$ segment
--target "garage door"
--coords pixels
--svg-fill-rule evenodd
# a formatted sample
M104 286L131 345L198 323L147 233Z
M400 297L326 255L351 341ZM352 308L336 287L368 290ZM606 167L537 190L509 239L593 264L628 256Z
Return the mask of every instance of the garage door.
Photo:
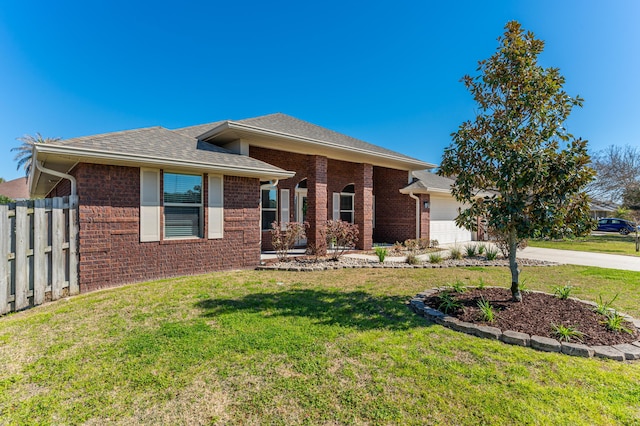
M439 244L454 243L459 243L471 241L471 231L457 227L454 221L458 214L458 208L462 205L450 196L439 196L431 194L430 199L430 239L438 240Z

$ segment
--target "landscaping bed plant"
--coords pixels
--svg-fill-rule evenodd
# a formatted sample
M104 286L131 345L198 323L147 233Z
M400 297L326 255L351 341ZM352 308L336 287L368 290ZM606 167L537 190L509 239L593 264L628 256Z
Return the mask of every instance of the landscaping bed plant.
M447 310L447 314L465 322L480 324L559 340L590 345L613 345L633 342L639 340L639 334L635 326L623 317L617 325L617 330L612 329L612 322L608 320L615 311L610 309L605 313L596 313L597 307L572 298L564 299L556 295L539 292L527 292L520 303L512 301L510 289L505 288L492 287L483 289L473 288L459 292L451 290L440 291L425 300L425 304ZM448 309L444 308L443 299L451 297L455 303ZM494 313L486 315L489 311ZM489 321L488 316L493 317Z
M417 258L410 263L406 261L402 262L380 261L372 259L365 259L343 256L336 260L328 256L301 256L297 257L289 257L284 261L276 259L264 261L257 269L262 270L284 270L305 271L350 268L433 268L456 267L483 267L487 266L504 267L508 266L508 260L501 258L490 260L483 256L478 256L456 259L444 259L440 257L435 261L429 258ZM527 259L518 259L519 264L523 266L552 266L556 263Z

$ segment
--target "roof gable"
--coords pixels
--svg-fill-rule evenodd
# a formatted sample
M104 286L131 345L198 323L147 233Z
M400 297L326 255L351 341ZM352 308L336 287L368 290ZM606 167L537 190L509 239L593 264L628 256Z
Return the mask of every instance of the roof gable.
M406 169L422 169L436 166L405 155L349 136L282 113L277 113L246 119L221 121L178 129L174 131L224 146L231 141L241 139L249 141L249 145L260 146L284 151L323 155L347 161L359 162L363 161L388 166L396 165Z

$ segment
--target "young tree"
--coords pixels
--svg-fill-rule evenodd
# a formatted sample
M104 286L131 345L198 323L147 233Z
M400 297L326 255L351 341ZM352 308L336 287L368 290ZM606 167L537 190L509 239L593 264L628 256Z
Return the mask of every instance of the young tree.
M465 203L468 207L461 211L455 223L475 230L478 217L486 217L490 228L504 237L507 244L512 281L511 290L514 300L521 301L518 264L516 260L516 250L520 242L535 236L547 236L586 235L592 228L587 199L583 189L593 178L593 170L588 167L590 161L585 140L575 138L562 127L573 107L582 105L582 99L569 97L562 87L565 81L557 68L544 68L538 65L537 59L544 47L544 42L535 38L533 33L524 31L518 22L512 21L507 24L496 53L488 59L479 62L477 77L464 76L462 80L478 104L478 111L474 121L465 121L453 135L453 142L445 151L439 174L455 177L452 193L458 201ZM493 193L493 196L478 197L478 192Z
M17 153L14 158L17 163L17 169L24 168L26 176L29 176L32 165L32 153L34 144L55 142L60 140L60 138L43 138L39 132L35 136L27 135L17 138L17 140L21 142L20 146L12 148L11 151L16 151Z

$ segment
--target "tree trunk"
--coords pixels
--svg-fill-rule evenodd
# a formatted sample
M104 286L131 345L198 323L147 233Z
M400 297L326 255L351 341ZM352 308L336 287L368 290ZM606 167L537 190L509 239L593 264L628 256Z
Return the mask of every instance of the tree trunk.
M508 238L509 260L509 265L511 273L512 280L511 285L512 299L513 301L522 302L522 296L519 287L519 274L518 265L516 257L516 254L518 243L516 231L517 230L513 229L509 231Z

